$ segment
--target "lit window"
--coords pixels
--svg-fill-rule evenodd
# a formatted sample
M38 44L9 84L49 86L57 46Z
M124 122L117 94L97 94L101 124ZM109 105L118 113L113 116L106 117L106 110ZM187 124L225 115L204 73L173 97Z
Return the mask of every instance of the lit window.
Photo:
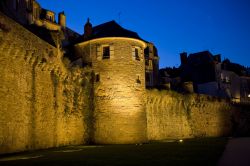
M101 59L110 59L110 47L108 46L104 46L102 49L102 56L103 58Z

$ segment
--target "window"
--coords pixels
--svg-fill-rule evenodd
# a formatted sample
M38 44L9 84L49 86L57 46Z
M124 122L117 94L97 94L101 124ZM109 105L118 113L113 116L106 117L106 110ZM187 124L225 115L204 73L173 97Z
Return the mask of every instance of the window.
M139 53L139 49L137 48L135 48L135 59L139 61L140 60Z
M37 8L34 9L35 13L35 18L38 19L39 19L40 15L39 13L39 9Z
M102 49L102 59L110 59L110 47L108 46L104 46Z
M31 0L26 0L26 6L28 10L31 9L32 5L32 4Z
M100 75L98 74L96 74L95 80L96 82L100 82Z
M137 75L136 83L141 84L140 75Z
M32 0L29 0L29 6L31 9L33 5L32 4Z
M152 60L149 60L149 67L151 67L152 69L153 65Z
M114 57L114 53L115 51L113 43L106 43L108 44L101 45L97 45L96 59L100 61L100 60L107 59L111 59L111 61Z
M14 0L13 2L13 6L14 10L16 10L17 12L19 5L19 0Z
M133 46L132 49L132 56L134 60L136 60L140 61L140 59L141 49L138 47Z

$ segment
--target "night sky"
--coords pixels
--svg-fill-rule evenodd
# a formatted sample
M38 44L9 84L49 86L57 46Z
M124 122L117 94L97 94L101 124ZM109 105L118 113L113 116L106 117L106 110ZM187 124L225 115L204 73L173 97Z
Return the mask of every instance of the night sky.
M221 54L222 59L227 58L233 62L241 64L245 66L250 66L250 0L104 0L38 0L42 7L56 12L65 11L67 18L67 26L79 33L83 35L83 28L88 16L93 26L109 21L114 20L127 29L137 32L141 38L154 43L158 49L160 60L160 67L171 67L180 65L179 53L184 52L193 53L208 50L215 54Z

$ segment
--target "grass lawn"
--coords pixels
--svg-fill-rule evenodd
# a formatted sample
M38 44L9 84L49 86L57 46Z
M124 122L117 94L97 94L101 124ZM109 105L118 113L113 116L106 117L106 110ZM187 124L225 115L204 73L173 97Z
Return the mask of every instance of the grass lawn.
M169 141L153 142L148 144L138 145L108 145L100 146L102 145L92 146L73 146L53 149L30 152L21 153L13 155L8 155L0 156L0 166L15 165L37 165L35 166L44 165L79 165L83 166L94 165L108 166L113 165L123 166L134 165L149 166L184 165L200 166L207 165L216 165L223 152L228 139L226 138L203 138L201 139L187 139L182 142L174 141Z

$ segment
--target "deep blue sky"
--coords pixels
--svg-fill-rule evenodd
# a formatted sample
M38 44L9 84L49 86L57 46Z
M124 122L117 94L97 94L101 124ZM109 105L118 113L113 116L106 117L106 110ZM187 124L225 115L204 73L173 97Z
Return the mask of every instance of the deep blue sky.
M160 67L173 66L179 66L180 62L179 53L185 51L189 53L193 53L205 50L209 50L214 54L221 54L223 59L228 58L233 62L241 64L245 66L250 66L250 0L38 0L42 7L52 10L56 12L65 11L67 18L67 26L79 33L82 34L84 25L89 16L91 21L94 26L111 20L115 20L125 28L136 32L145 40L153 42L158 49L160 60Z

